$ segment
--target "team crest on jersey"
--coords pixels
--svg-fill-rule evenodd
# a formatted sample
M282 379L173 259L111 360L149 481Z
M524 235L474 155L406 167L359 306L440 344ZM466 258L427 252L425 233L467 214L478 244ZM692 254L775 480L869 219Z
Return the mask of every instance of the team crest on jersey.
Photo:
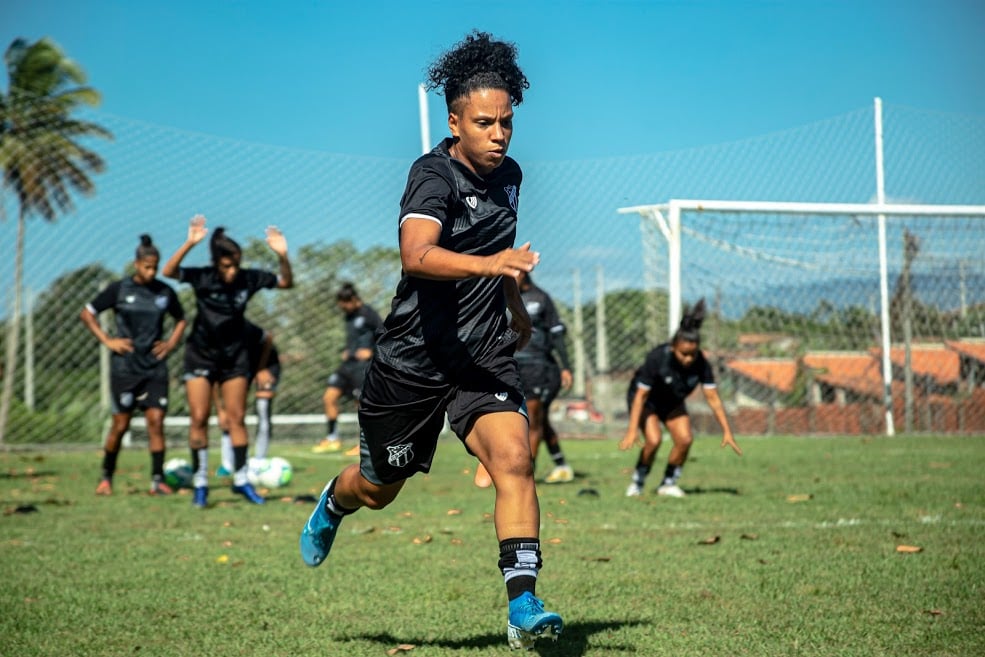
M133 295L126 295L125 298L125 302L129 304L134 302L137 296Z
M473 195L469 195L465 197L466 204L473 210L477 208L478 201L477 196Z
M353 324L354 328L362 328L365 324L366 319L362 316L359 316L354 319Z
M155 297L154 303L157 308L163 310L167 308L168 304L168 298L164 295L159 295Z
M243 306L247 303L248 299L248 294L247 290L239 290L236 294L234 302L235 306Z
M530 301L525 303L525 307L529 315L533 316L539 313L542 304L538 301Z
M400 444L402 445L390 446L387 448L389 453L388 462L392 467L406 467L414 456L411 444Z
M673 377L668 375L668 376L665 377L665 383L669 385L673 382Z
M518 187L515 185L508 185L504 187L504 191L506 192L509 204L513 211L517 213L518 205Z

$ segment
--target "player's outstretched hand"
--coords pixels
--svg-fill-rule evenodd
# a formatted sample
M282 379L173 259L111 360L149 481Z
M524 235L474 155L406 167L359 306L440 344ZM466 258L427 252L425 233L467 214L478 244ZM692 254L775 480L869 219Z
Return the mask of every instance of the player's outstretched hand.
M723 433L723 438L720 446L723 448L727 446L731 447L736 454L740 456L742 455L742 451L736 442L731 432L727 431Z
M203 240L209 231L206 227L206 219L204 215L196 214L191 219L189 225L187 241L192 244L196 244Z
M275 226L268 226L266 229L266 242L275 253L280 256L286 256L288 248L286 239L281 231Z
M636 432L627 433L619 443L619 449L623 451L628 450L632 448L637 444L638 440L638 436Z

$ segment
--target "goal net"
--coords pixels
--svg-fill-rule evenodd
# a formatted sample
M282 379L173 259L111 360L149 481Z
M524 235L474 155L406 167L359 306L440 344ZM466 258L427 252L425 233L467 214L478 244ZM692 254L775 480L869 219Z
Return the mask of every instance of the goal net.
M651 343L672 333L684 307L704 297L709 311L703 330L703 348L715 356L722 393L739 432L877 433L885 431L982 432L985 424L985 206L943 206L891 204L771 203L720 201L672 201L668 204L621 209L642 216L645 282L649 289L667 289L667 308L649 307Z

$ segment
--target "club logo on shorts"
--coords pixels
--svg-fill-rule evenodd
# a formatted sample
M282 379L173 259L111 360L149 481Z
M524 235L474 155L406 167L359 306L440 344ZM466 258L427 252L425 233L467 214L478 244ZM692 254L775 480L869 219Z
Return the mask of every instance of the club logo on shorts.
M400 468L405 467L409 464L414 455L411 444L400 444L402 445L390 446L387 448L389 453L388 462L391 466Z
M465 201L468 206L473 210L477 208L477 197L474 195L470 195L465 197Z
M494 396L497 400L501 402L505 402L508 398L508 393L506 392L499 392L501 393L496 393Z
M509 204L513 211L517 213L518 203L518 190L517 186L513 185L508 185L504 187L504 191L506 192Z
M134 398L132 392L126 392L120 395L120 403L121 407L128 408L132 406L134 402Z

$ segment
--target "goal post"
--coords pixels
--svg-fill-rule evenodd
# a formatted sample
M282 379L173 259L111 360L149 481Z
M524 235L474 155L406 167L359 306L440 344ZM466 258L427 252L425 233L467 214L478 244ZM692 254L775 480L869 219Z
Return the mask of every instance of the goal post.
M878 323L878 336L843 336L841 347L876 349L879 356L886 435L894 435L894 385L894 368L906 372L907 427L909 431L913 344L982 338L985 327L960 323L970 306L985 305L985 205L942 205L899 203L830 203L675 199L666 203L619 208L618 213L640 215L643 236L645 284L667 287L667 335L672 334L680 321L685 296L694 302L700 296L722 295L720 304L709 303L723 318L736 320L757 309L776 307L777 315L816 315L822 312L850 314L851 309L865 308ZM802 351L839 345L837 335L816 341L797 335ZM902 365L893 361L894 343L903 344L906 362ZM763 325L762 329L780 333L798 328ZM913 326L911 321L918 310L927 325ZM805 332L819 330L816 325L802 327ZM652 247L663 238L665 250ZM935 394L933 386L927 386L928 395Z

